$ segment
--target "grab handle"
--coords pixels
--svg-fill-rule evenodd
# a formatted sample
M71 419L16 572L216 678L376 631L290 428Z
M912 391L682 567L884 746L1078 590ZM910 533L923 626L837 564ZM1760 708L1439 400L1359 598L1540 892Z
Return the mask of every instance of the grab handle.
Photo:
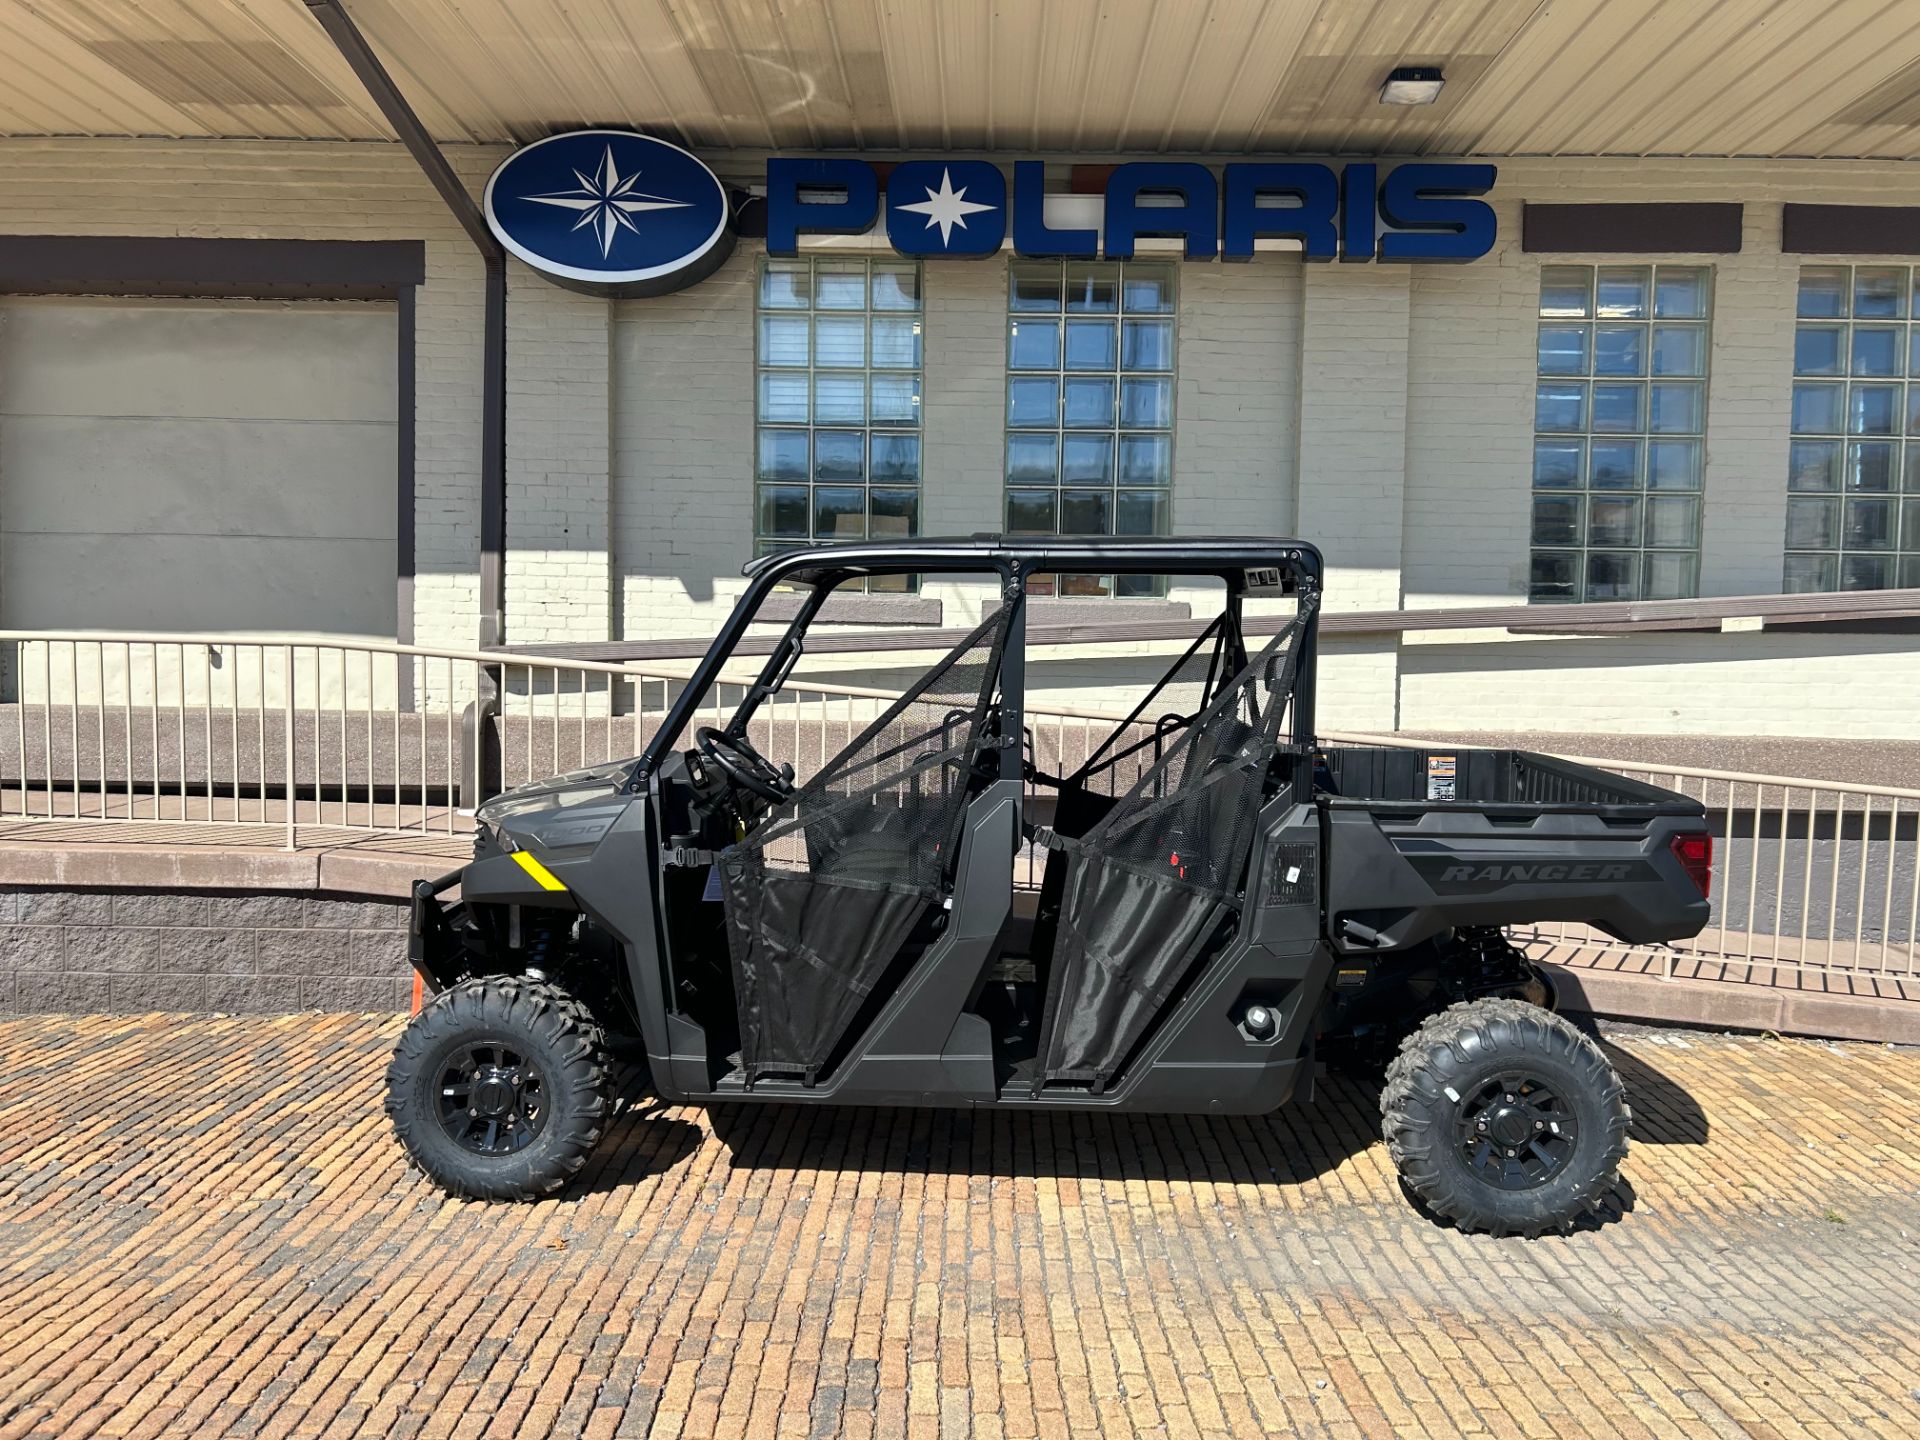
M1344 918L1341 922L1342 935L1352 943L1375 949L1383 948L1388 944L1387 937L1379 931L1350 918Z

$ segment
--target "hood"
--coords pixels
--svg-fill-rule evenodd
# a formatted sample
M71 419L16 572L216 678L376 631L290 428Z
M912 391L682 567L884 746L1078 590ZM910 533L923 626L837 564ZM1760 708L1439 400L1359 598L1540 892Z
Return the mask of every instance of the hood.
M515 840L530 839L545 848L596 843L633 798L625 789L636 761L630 758L572 771L563 775L525 784L483 803L474 814L479 825L501 831Z

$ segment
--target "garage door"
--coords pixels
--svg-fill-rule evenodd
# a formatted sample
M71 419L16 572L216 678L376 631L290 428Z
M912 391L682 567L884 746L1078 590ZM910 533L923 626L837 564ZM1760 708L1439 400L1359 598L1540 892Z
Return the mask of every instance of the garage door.
M240 302L19 298L0 303L0 620L9 628L394 635L396 604L396 312L391 304L356 302Z

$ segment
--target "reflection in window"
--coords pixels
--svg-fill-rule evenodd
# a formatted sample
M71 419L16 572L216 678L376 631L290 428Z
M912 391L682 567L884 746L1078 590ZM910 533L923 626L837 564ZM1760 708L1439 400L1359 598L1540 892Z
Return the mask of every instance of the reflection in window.
M1547 602L1686 597L1697 593L1711 274L1704 266L1546 266L1542 272L1535 407L1530 599Z
M1913 267L1895 265L1807 266L1800 271L1795 339L1783 589L1790 593L1920 586L1920 328Z
M1009 277L1005 477L1007 530L1013 534L1160 535L1168 534L1174 409L1175 312L1172 267L1163 263L1015 263ZM1147 576L1061 576L1057 586L1062 594L1160 594L1163 581ZM1041 594L1053 588L1053 577L1038 577L1032 587Z
M756 312L756 555L827 541L904 539L918 534L922 467L921 413L922 311L919 270L913 262L833 258L765 261L760 273ZM908 576L872 579L871 589L908 589Z

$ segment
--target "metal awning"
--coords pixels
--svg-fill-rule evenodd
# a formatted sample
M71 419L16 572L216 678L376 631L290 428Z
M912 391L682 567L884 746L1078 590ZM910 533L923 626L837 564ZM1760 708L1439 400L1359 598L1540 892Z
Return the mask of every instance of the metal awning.
M1188 0L903 0L346 0L438 141L512 143L581 124L626 124L703 149L1002 150L1081 155L1125 152L1830 157L1920 158L1920 7L1905 0ZM39 0L0 8L0 134L384 139L391 133L300 0ZM1388 70L1404 64L1441 66L1447 82L1437 105L1387 108L1377 98Z

